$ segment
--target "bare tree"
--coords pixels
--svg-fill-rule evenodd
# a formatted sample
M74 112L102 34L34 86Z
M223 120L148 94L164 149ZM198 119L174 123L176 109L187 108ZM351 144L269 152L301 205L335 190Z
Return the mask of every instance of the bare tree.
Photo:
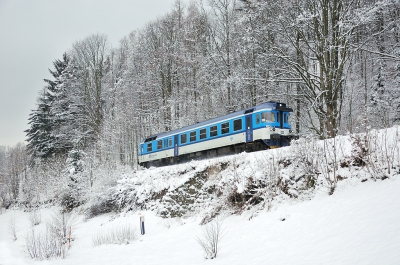
M354 1L325 0L319 1L307 0L305 1L288 1L292 4L283 10L286 14L278 20L282 29L282 36L291 46L296 55L291 57L287 50L277 47L276 51L279 58L283 60L293 71L293 76L298 78L303 84L302 89L309 106L319 119L316 125L311 117L309 121L312 130L322 137L334 137L340 124L343 95L343 83L346 63L348 59L352 35L356 25L353 19Z
M203 231L202 236L203 237L197 238L197 242L198 242L204 251L205 257L207 259L213 259L217 257L220 246L220 241L224 234L223 222L217 217L212 221L205 225L202 230Z
M234 49L235 42L233 41L234 37L235 27L234 23L236 18L236 0L209 0L208 2L211 9L210 38L212 41L213 49L209 51L209 59L213 62L215 71L219 75L221 85L227 90L223 92L226 99L225 105L229 108L232 108L235 100L232 97L232 91L234 87L232 81L233 70L235 65L235 47Z
M16 200L19 194L20 190L20 186L21 182L25 180L27 175L27 171L28 163L27 155L25 147L21 142L14 147L10 148L6 151L5 161L5 172L3 173L5 176L5 182L8 188L8 191L11 199Z
M96 138L99 135L101 128L103 113L104 92L102 86L102 79L105 74L105 64L109 49L107 38L106 36L97 34L98 35L92 35L74 44L72 54L72 61L75 63L79 70L79 86L76 91L77 95L74 100L84 115L84 120L81 125L83 131L90 130Z

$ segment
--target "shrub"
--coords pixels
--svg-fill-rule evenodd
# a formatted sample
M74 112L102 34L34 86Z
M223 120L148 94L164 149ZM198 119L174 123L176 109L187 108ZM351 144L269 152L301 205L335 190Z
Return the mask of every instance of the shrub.
M34 210L34 211L30 213L29 219L31 224L31 226L35 226L40 224L41 222L41 216L40 211L36 210Z
M15 213L13 213L13 214L10 218L8 226L9 232L11 235L14 241L18 240L17 239L17 233L16 226Z
M223 237L223 230L224 230L222 226L224 224L217 218L215 218L215 219L204 226L202 230L203 233L201 238L197 237L197 241L200 245L204 251L205 257L207 259L213 259L217 257L221 238Z
M52 217L51 223L47 223L45 229L42 229L36 225L34 225L32 219L32 214L31 217L31 223L32 225L25 238L26 242L26 248L31 258L41 260L45 259L58 258L65 258L67 252L69 248L68 237L71 237L70 230L75 220L74 216L69 213L62 211L60 211L55 213Z
M89 219L102 214L109 213L115 210L118 210L118 206L116 205L115 205L114 201L110 200L106 200L104 201L99 202L101 203L93 204L91 205L85 214L87 219Z
M93 246L99 246L105 244L128 244L132 242L138 238L136 230L129 225L127 223L126 225L122 225L111 228L107 230L103 230L98 232L97 234L92 237L92 242Z
M37 227L31 227L27 234L26 239L26 248L28 253L32 259L36 259L41 260L46 259L57 258L55 257L65 258L67 250L67 246L64 241L63 237L56 233L54 231L50 226L47 226L46 229L42 230Z

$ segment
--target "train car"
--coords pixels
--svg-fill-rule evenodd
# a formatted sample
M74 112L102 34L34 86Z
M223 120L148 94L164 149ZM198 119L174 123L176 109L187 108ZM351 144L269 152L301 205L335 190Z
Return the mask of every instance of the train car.
M295 137L292 131L289 122L289 116L293 109L286 107L285 103L274 102L270 101L250 108L235 112L216 118L201 122L175 130L154 135L147 137L139 146L139 164L146 167L173 164L190 159L202 157L213 157L237 152L261 150L289 145L291 140Z

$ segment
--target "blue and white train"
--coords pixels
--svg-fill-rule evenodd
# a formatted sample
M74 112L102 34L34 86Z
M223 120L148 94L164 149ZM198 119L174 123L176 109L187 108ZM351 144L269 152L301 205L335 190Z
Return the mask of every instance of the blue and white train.
M295 136L292 131L289 122L289 115L293 110L282 103L270 101L244 110L238 111L219 117L171 131L158 134L147 137L139 146L139 164L146 167L172 164L194 158L203 157L212 157L231 153L247 151L253 151L284 146L288 146L290 142Z

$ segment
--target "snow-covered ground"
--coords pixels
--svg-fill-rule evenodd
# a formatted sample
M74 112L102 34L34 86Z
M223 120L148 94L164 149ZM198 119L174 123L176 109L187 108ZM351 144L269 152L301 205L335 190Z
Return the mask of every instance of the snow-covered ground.
M146 265L213 264L383 264L400 264L400 127L374 131L364 135L344 136L326 141L315 141L311 139L301 139L290 147L248 154L244 153L226 157L192 162L174 166L137 171L124 170L108 174L117 179L112 185L100 182L95 183L86 204L74 210L72 226L72 245L64 259L32 260L26 246L28 235L32 235L33 226L37 236L52 222L59 211L57 207L40 208L37 212L41 219L40 225L32 226L33 212L23 211L23 207L6 210L0 209L0 265L25 264L71 264L75 265L104 264L142 264ZM206 259L197 239L202 237L203 221L216 214L223 223L224 233L217 258L212 260ZM94 247L94 238L119 228L129 226L136 229L137 238L122 244L104 244ZM87 220L90 209L100 209L104 202L110 203L116 213L101 214ZM139 221L140 216L145 216L146 235L140 235ZM10 227L15 227L16 241L11 231ZM94 174L101 175L101 169ZM144 212L137 209L149 209Z
M163 219L150 212L141 212L145 217L146 234L127 245L102 245L95 248L92 244L92 238L99 230L108 228L121 224L131 224L139 229L139 212L128 212L115 216L108 214L84 221L83 216L77 216L73 229L74 240L66 258L41 261L32 261L24 250L25 236L30 226L29 213L19 211L7 210L0 215L0 265L23 264L97 264L166 264L319 264L400 264L400 177L382 180L362 182L354 179L340 181L334 194L330 196L324 193L317 194L312 200L300 202L293 200L280 203L268 211L262 210L250 219L248 214L226 216L223 220L225 232L218 257L213 260L204 260L203 251L195 239L203 234L198 217L167 219ZM17 240L13 241L8 226L14 215L16 222ZM40 209L43 224L54 213L55 209Z

